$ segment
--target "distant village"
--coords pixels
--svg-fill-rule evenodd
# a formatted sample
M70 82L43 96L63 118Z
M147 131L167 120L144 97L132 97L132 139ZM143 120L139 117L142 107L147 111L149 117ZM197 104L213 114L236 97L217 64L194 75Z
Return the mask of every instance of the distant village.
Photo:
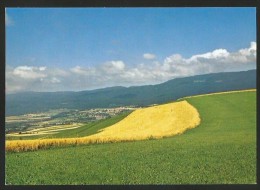
M104 119L109 118L124 112L129 112L138 109L134 106L121 106L123 107L109 108L99 108L83 110L64 109L50 110L48 112L34 113L27 114L18 116L10 116L6 117L6 124L5 129L6 133L16 132L33 129L37 128L53 126L58 125L66 125L76 123L86 123Z

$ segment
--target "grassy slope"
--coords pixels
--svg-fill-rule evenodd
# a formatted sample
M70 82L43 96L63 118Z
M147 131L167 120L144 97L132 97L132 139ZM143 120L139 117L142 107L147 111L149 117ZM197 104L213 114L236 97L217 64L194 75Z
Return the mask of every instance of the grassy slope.
M132 142L81 146L77 147L57 148L32 152L16 153L6 153L6 183L9 184L203 184L208 183L212 184L233 183L237 184L252 183L256 183L256 92L242 92L244 93L227 94L192 98L187 100L199 110L202 120L200 127L187 131L184 135L158 140L152 140Z

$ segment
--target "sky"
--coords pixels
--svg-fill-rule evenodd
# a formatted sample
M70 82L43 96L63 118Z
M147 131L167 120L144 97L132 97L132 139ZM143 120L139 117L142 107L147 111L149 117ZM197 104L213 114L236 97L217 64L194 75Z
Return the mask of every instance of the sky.
M256 68L256 8L186 8L181 8L6 8L6 93L12 93L23 91L75 91L88 90L114 86L135 86L161 83L171 79L210 73L248 70Z

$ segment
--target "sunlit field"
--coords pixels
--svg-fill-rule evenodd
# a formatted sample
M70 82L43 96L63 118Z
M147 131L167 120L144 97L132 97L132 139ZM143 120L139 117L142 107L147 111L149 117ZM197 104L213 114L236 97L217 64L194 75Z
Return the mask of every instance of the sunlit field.
M256 92L247 92L222 94L192 98L186 100L197 109L200 115L201 122L198 127L188 130L180 135L165 138L130 142L96 144L51 148L47 150L41 150L29 152L6 152L6 184L78 184L76 185L85 184L256 184Z
M5 136L10 137L17 137L30 136L39 135L54 134L61 131L66 130L75 129L80 127L84 124L76 123L72 123L74 124L66 125L57 125L49 127L39 128L34 129L26 131L27 132L21 133L14 133L8 134Z
M195 127L199 125L200 121L199 114L197 110L186 101L181 101L147 108L143 108L136 110L125 118L117 123L102 130L98 131L98 133L90 136L78 138L57 138L51 139L29 140L18 140L6 141L6 151L16 151L16 152L32 150L37 150L43 148L48 148L54 146L74 145L85 144L115 142L142 140L153 138L161 138L178 134L180 134L187 130ZM59 131L55 127L47 130L40 129L31 131L34 132L38 131L43 135L45 130L50 133L54 131Z

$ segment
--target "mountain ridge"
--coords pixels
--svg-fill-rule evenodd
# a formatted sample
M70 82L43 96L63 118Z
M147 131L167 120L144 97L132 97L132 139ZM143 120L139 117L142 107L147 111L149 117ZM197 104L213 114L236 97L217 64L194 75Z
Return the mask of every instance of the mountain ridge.
M51 92L24 92L13 94L6 94L6 116L46 111L53 109L65 108L74 109L85 109L107 107L114 107L131 105L140 106L146 106L152 104L158 104L176 100L181 97L216 92L234 90L239 90L252 88L256 88L256 70L247 70L249 71L229 72L215 73L191 76L189 77L177 78L169 80L163 83L153 85L133 86L128 87L118 86L103 88L99 89L74 92L75 91Z

